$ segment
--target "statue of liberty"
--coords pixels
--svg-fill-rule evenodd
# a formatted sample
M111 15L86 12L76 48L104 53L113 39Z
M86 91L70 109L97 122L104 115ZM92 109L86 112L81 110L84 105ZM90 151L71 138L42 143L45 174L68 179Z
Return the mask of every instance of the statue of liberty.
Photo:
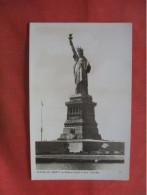
M77 48L77 51L76 51L72 41L73 37L72 39L72 34L69 34L69 41L73 52L73 56L75 63L73 67L74 71L74 75L76 87L75 93L78 94L84 95L88 95L88 79L87 74L90 72L91 68L91 67L88 61L85 57L83 51L84 50L80 47Z

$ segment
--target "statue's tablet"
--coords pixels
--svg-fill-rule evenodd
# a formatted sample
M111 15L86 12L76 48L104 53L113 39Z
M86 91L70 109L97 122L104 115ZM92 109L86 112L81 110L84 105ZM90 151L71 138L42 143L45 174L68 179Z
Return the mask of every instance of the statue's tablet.
M30 23L30 30L30 118L31 157L31 165L32 179L35 180L59 179L66 180L129 180L129 174L130 144L131 120L131 86L132 64L132 27L131 23Z

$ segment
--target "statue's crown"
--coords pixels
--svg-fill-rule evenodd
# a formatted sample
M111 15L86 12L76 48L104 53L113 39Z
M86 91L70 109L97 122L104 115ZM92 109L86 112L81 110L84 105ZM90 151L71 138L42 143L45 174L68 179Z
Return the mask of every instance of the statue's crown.
M77 52L83 52L84 51L83 48L79 47L77 47Z

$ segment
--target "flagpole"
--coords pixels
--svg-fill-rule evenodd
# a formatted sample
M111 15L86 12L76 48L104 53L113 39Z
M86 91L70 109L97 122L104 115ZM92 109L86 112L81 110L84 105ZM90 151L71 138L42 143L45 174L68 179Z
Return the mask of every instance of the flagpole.
M41 100L41 140L42 142L43 134L43 125L42 112L42 105L43 105Z

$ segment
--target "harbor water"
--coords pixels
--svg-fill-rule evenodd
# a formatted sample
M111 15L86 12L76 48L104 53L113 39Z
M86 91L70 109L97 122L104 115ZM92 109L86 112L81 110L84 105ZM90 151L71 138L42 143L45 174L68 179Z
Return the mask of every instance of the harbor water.
M58 163L52 162L54 163L37 163L36 165L36 169L39 170L111 170L109 169L114 170L122 169L124 165L124 163Z

